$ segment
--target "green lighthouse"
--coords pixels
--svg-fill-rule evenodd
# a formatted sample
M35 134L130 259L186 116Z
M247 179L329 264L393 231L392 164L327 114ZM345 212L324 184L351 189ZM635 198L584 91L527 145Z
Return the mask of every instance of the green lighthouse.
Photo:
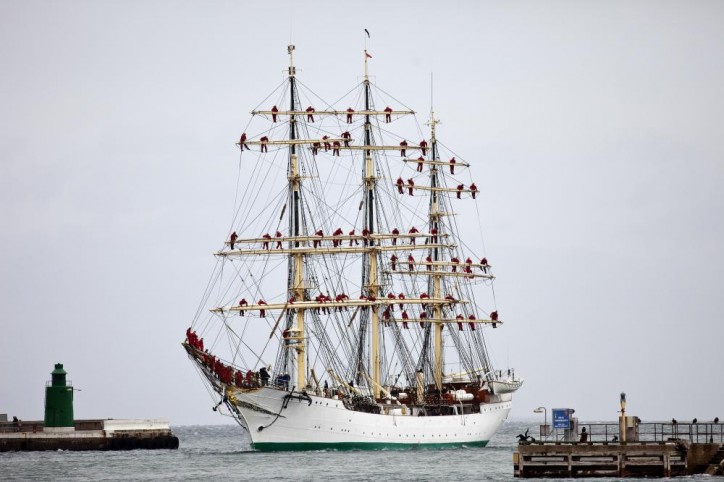
M50 385L46 386L45 417L44 426L47 428L74 428L73 401L73 386L66 382L66 377L67 373L63 368L62 363L57 363L54 370L51 373L52 378Z

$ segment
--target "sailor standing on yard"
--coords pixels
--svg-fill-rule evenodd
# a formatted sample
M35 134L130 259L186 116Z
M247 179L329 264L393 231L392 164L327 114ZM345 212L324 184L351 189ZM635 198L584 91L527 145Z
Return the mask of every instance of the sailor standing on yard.
M402 178L400 177L397 178L396 184L398 189L398 193L400 194L404 194L404 182Z
M249 146L246 144L247 136L245 132L243 132L240 137L240 138L239 142L242 152L245 147L248 150L250 150Z

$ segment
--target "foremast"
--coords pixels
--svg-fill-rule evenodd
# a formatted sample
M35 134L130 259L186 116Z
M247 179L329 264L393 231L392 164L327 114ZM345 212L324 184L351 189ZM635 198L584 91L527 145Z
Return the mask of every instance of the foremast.
M294 142L297 138L296 115L292 114L289 117L289 136L290 140L288 173L291 208L289 212L289 231L297 239L300 235L301 208L300 203L300 185L301 179L298 156ZM305 309L287 310L287 324L291 337L297 339L295 344L297 380L296 385L299 389L304 389L306 385L306 366ZM291 274L288 278L288 293L291 299L304 300L304 253L292 253L290 257ZM289 63L288 76L290 87L290 111L294 112L297 108L295 68L293 62L294 45L288 45ZM297 249L300 245L300 241L296 239L289 243Z

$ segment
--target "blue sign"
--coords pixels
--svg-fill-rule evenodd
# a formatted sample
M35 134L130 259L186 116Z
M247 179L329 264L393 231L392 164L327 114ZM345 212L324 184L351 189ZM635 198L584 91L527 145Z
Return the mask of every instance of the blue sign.
M570 417L571 409L552 409L553 429L570 429Z

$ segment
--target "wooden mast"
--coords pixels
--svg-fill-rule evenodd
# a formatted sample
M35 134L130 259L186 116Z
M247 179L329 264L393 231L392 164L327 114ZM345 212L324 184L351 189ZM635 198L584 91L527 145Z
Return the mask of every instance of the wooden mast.
M370 327L370 356L372 387L372 392L375 399L380 397L380 367L379 344L379 317L378 310L371 308ZM374 215L374 196L376 180L374 170L374 164L372 156L372 150L368 149L365 152L365 176L366 198L364 218L365 227L370 234L375 233ZM379 294L378 291L379 283L378 279L377 252L373 250L365 254L368 265L367 282L368 296L372 299L376 299ZM365 70L364 84L365 92L365 111L370 113L370 84L368 74L368 62L369 56L365 48L364 54ZM371 117L369 113L365 115L365 146L370 146L372 138L371 133ZM375 244L375 240L371 240L370 244Z
M438 321L442 319L442 305L436 303L433 307L432 319L438 322L433 323L434 335L434 360L433 373L434 383L437 390L442 390L443 370L443 323ZM439 216L439 200L437 188L438 188L438 165L433 163L430 167L431 192L431 198L429 216L429 223L431 232L436 232L440 235ZM431 127L431 160L438 161L436 142L435 127L438 122L434 116L434 112L431 111L431 116L429 124ZM442 298L441 287L441 282L442 276L436 268L431 278L432 284L432 298ZM440 262L440 249L436 246L431 249L431 256L434 262Z
M289 180L292 208L289 212L290 232L296 237L300 236L300 183L301 179L295 143L290 143ZM297 309L295 323L292 330L294 337L298 339L294 347L296 352L297 364L296 362L297 380L296 385L299 390L304 390L306 386L306 353L304 309ZM304 300L303 265L304 253L296 253L291 255L292 259L293 275L290 279L291 285L288 290L296 300ZM288 45L288 51L290 63L288 74L290 85L290 111L295 111L296 104L295 68L293 64L293 57L294 45ZM295 140L297 136L296 129L296 117L292 114L289 119L290 127L290 140ZM293 241L294 247L300 247L300 241Z

